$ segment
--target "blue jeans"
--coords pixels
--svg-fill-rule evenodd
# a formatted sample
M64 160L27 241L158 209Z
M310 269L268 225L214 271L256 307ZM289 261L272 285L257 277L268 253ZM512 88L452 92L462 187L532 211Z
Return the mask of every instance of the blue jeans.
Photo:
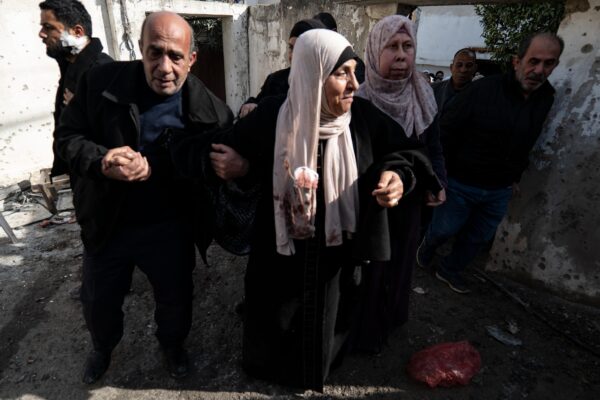
M491 240L497 228L507 211L508 205L512 195L512 187L489 190L463 184L449 177L446 191L447 199L445 203L434 209L431 223L426 233L420 252L424 261L430 262L436 249L454 235L458 234L451 252L442 262L440 269L450 274L459 274L474 259L482 245Z

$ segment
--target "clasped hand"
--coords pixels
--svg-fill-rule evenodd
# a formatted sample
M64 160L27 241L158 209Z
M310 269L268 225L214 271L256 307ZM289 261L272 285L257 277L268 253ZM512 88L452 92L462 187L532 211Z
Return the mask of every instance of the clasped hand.
M142 156L140 152L135 152L128 146L121 147L110 149L101 161L102 167L102 173L107 177L112 179L130 182L147 180L151 174L151 169L146 157Z

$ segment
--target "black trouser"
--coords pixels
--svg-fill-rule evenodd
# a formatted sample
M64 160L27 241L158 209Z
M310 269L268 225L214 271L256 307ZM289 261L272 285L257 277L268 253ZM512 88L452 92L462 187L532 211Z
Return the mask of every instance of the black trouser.
M123 317L122 306L124 298L130 287L134 266L138 266L148 278L153 288L156 306L154 315L157 326L156 335L161 345L165 347L182 344L191 329L192 299L193 289L192 272L195 262L195 253L192 236L182 223L170 220L157 223L131 226L120 229L100 252L94 254L84 253L82 293L81 297L86 324L91 335L94 349L100 351L111 351L120 341L123 331Z

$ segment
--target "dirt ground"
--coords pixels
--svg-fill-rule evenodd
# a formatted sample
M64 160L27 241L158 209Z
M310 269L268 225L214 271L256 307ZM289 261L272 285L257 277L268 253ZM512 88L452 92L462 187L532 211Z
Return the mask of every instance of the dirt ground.
M0 237L0 399L220 399L447 399L600 399L600 358L551 328L488 281L469 275L474 291L471 295L457 295L433 277L430 271L418 269L415 273L411 321L391 337L388 347L379 355L351 355L330 376L324 393L301 392L249 378L240 367L241 341L241 322L234 307L242 298L245 259L229 255L216 247L211 248L209 269L200 263L195 271L194 324L187 344L193 364L193 372L186 380L176 381L165 374L154 335L153 306L151 290L143 275L137 272L124 308L126 317L124 338L114 352L111 367L99 383L88 387L80 383L82 366L90 345L79 302L69 299L69 292L78 285L82 252L77 224L67 224L42 228L37 224L16 230L21 243L11 244L6 235ZM405 371L410 354L432 344L468 339L481 353L482 368L468 386L453 388L430 388L409 378ZM600 310L571 303L491 275L559 329L600 353ZM501 343L487 333L486 325L508 330L508 322L523 345L512 346Z

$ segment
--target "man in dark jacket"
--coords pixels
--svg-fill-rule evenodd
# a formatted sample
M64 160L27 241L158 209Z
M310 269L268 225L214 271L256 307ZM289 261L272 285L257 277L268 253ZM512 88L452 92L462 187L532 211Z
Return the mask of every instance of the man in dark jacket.
M447 284L455 292L466 293L470 291L460 273L473 260L482 244L490 240L506 212L513 190L527 166L529 153L540 134L545 120L554 100L554 89L546 80L557 65L564 46L562 39L550 32L531 35L521 43L518 54L513 59L513 71L507 74L488 77L475 82L455 97L441 117L440 124L448 174L447 202L434 210L432 222L417 253L417 260L420 265L429 265L432 259L435 249L452 236L460 232L450 254L442 262L436 272L436 277Z
M55 98L55 109L54 113L55 129L58 125L62 111L72 98L76 90L77 84L83 73L94 66L113 61L111 57L102 52L103 47L99 39L92 37L92 28L91 17L83 5L78 0L45 0L39 4L41 28L39 32L39 36L46 46L47 55L57 61L60 71L60 77ZM53 147L54 159L50 176L56 176L68 173L67 163L57 157L55 143Z
M277 95L287 94L289 87L288 81L290 72L290 67L276 71L268 75L263 84L259 93L256 97L251 97L241 106L238 117L242 118L255 109L260 101L267 97ZM312 29L325 29L325 25L320 20L314 19L306 19L297 22L291 29L288 41L288 59L291 65L293 54L294 45L298 37L305 32Z
M454 97L458 93L467 87L472 81L477 70L476 57L475 52L468 48L464 48L457 51L454 56L452 64L450 65L451 77L446 80L440 80L432 84L432 87L438 108L438 115L441 116L446 106Z
M72 102L64 111L57 134L59 155L69 162L70 171L77 176L74 192L74 203L84 245L82 300L85 320L92 337L93 349L85 364L83 381L89 384L99 379L109 366L112 351L121 338L123 329L122 302L130 286L134 264L144 272L153 286L156 304L155 315L157 326L156 334L165 356L167 370L172 377L179 378L188 374L188 359L183 343L191 328L193 282L192 275L195 259L191 221L190 182L176 177L164 140L167 129L180 129L191 134L202 134L208 130L230 126L233 116L229 108L209 91L200 80L188 73L196 59L191 28L183 18L171 12L158 12L149 15L144 22L140 42L143 61L117 62L92 69L82 78Z

